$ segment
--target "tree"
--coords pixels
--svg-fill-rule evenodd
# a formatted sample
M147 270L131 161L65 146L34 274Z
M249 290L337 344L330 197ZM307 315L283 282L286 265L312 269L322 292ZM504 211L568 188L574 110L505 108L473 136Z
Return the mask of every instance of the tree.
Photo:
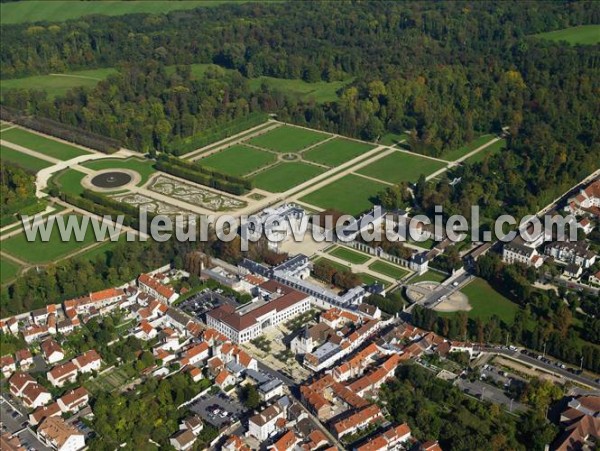
M252 410L256 409L260 404L260 397L257 389L254 384L245 384L241 389L240 399L241 399L245 407Z

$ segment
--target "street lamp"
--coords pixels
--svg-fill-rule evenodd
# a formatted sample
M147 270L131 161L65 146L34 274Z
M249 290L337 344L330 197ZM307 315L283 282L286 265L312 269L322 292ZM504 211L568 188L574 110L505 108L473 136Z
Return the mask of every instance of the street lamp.
M582 355L580 361L580 371L582 371L584 357L582 353Z
M546 343L547 345L546 341L543 346L543 357L545 357L546 347Z

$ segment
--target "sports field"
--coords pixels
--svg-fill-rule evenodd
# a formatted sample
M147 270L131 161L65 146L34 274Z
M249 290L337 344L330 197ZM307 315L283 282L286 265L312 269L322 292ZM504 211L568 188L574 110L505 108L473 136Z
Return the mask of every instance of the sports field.
M49 241L45 242L41 241L39 234L36 236L36 240L32 242L27 241L26 237L24 232L2 241L2 250L7 253L15 257L33 264L38 264L56 261L69 255L70 254L95 242L92 227L87 227L84 239L82 242L75 241L74 237L68 241L61 241L59 230L55 222ZM78 222L81 223L81 216L78 216Z
M0 133L2 139L48 156L61 160L67 160L89 153L81 149L65 144L19 128L14 128Z
M477 163L482 161L489 155L493 155L499 153L503 149L505 149L507 145L507 142L504 138L492 144L481 151L470 157L465 162L472 163Z
M20 266L13 262L3 257L0 260L0 283L4 284L15 278L20 268Z
M484 145L493 139L494 139L494 135L490 134L486 134L478 137L469 143L462 146L460 148L443 152L440 158L450 161L453 161L458 159L478 148Z
M283 125L275 129L249 140L248 143L259 147L283 153L288 153L297 152L328 138L329 135L323 133L292 126Z
M60 172L53 176L53 179L57 184L62 192L77 196L82 195L84 188L81 183L82 179L87 175L85 173L78 171L74 169L67 169Z
M300 79L285 79L262 76L256 78L250 79L249 86L254 90L260 89L263 84L267 86L273 91L280 91L284 93L288 96L292 96L305 101L313 99L318 103L331 102L338 99L337 92L352 81L352 79L330 82L322 81L310 83Z
M372 208L378 194L385 189L387 185L352 174L349 174L307 195L299 200L325 209L334 209L352 215L357 215Z
M385 262L379 260L369 265L369 269L376 272L387 276L396 279L400 279L409 273L409 271L393 264Z
M242 145L233 145L233 146L196 161L200 165L204 166L229 175L238 176L242 176L255 171L276 161L276 155L268 152L259 150Z
M154 168L154 162L151 160L146 160L138 158L130 158L124 159L109 158L105 159L101 159L82 163L82 166L99 171L101 170L116 169L127 169L135 171L139 173L141 177L141 184L145 183L151 175L157 172Z
M5 146L0 146L1 156L1 160L13 163L28 171L37 172L46 167L52 166L52 163L37 158L12 149Z
M339 138L335 138L311 149L302 154L303 159L323 164L332 167L340 165L374 148L375 147L365 143Z
M270 192L284 192L322 173L324 169L320 167L305 163L299 162L292 162L288 163L282 163L260 172L253 178L255 186Z
M62 74L54 74L40 75L21 78L2 80L0 84L2 90L15 89L33 89L45 91L49 98L65 95L70 89L77 87L87 87L92 88L96 86L98 82L107 78L109 74L117 73L116 68L104 68L102 69L97 69L69 72Z
M361 264L367 262L371 257L367 255L344 247L339 246L328 252L331 255L349 262L355 264Z
M538 34L533 36L540 38L555 41L565 41L572 45L576 44L589 45L600 43L600 25L596 24L592 25L584 25Z
M416 182L421 174L428 175L444 167L444 163L437 161L402 152L397 151L372 163L369 165L358 170L358 173L393 183L398 183L404 181Z

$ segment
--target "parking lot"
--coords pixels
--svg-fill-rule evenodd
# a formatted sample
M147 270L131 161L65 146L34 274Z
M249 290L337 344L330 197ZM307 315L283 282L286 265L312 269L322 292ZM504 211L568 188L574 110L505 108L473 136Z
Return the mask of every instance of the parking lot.
M201 416L203 420L219 428L227 425L233 423L238 420L245 409L239 402L233 400L223 393L211 396L203 397L190 406L191 410Z
M238 304L235 299L225 296L216 291L209 290L207 289L197 294L182 302L179 306L180 309L189 314L205 322L205 313L219 306L228 304L238 308Z
M1 429L0 433L8 432L19 437L20 440L23 447L27 450L51 451L51 449L45 446L38 440L36 436L31 430L27 428L27 417L13 406L10 402L5 399L3 395L0 399L0 407Z

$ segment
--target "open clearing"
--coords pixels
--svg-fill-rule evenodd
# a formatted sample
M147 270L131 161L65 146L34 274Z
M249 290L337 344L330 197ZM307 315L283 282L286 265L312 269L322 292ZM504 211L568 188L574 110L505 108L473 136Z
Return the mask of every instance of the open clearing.
M339 246L328 252L331 255L349 262L355 264L361 264L366 262L372 257L347 248Z
M341 138L335 138L311 149L302 154L303 159L323 164L332 167L342 164L374 148L375 147L368 144Z
M356 216L365 211L371 209L376 200L378 193L385 189L387 185L352 174L349 174L301 198L300 201L326 209L333 209Z
M306 101L312 99L319 103L336 101L338 97L337 92L353 80L338 81L330 82L322 81L311 83L298 79L282 79L264 76L255 78L249 80L249 85L254 90L259 90L263 84L267 85L272 91L279 91L283 92L287 95L291 95Z
M410 272L402 268L393 264L378 260L368 266L372 271L391 277L395 279L401 279Z
M444 163L437 161L397 151L374 162L369 165L358 170L358 173L392 183L398 183L404 181L416 182L421 174L428 175L446 166Z
M504 138L487 147L481 151L470 157L465 161L472 164L477 163L483 161L487 157L498 153L502 151L501 150L506 148L507 142Z
M493 134L487 134L478 137L471 141L471 142L460 147L458 149L450 150L443 152L440 158L450 161L454 161L460 158L485 144L495 138Z
M14 164L26 170L33 172L37 172L47 167L52 166L50 162L36 158L32 156L4 146L0 146L2 161L6 161Z
M3 251L18 258L33 264L52 262L60 259L80 249L90 245L95 242L95 239L92 227L87 227L83 241L76 241L72 233L69 241L62 241L60 237L59 228L55 222L49 241L43 242L38 233L34 242L28 242L24 232L2 241L2 247ZM82 217L78 215L77 218L78 223L81 224ZM72 215L66 215L65 220Z
M213 169L222 173L234 176L242 176L255 171L276 161L276 155L271 153L240 145L235 145L226 149L196 161L200 165Z
M279 152L286 153L297 152L328 138L328 134L292 126L284 125L254 138L248 141L249 144Z
M81 149L65 144L19 128L14 128L0 133L2 139L48 156L61 160L68 160L89 153Z
M145 160L138 158L119 159L113 158L96 160L82 163L82 166L98 171L113 169L126 169L135 171L139 173L141 177L140 185L141 185L147 182L150 176L157 172L154 168L154 162L151 160Z
M85 87L92 88L96 86L98 82L117 72L116 68L104 68L102 69L97 69L67 72L63 74L50 74L3 80L0 83L2 90L9 89L32 89L47 91L48 97L52 98L65 95L70 89L78 87Z
M322 173L324 169L320 167L305 163L299 162L292 162L288 163L282 163L260 172L253 178L255 186L270 192L284 192Z
M0 260L0 283L4 284L15 278L20 268L20 266L13 262L3 257Z
M595 24L593 25L584 25L538 34L533 36L540 38L555 41L565 41L571 44L576 44L591 45L600 43L600 25Z

